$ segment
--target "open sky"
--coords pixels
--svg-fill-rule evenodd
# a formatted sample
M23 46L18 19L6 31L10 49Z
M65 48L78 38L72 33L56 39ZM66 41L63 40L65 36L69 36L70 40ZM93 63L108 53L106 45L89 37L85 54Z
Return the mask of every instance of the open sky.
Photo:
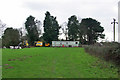
M64 22L68 22L68 18L73 15L76 15L80 21L83 18L88 18L90 17L95 19L101 22L101 26L103 26L105 30L104 32L106 35L105 41L106 40L112 41L113 39L113 25L111 23L113 20L114 17L118 22L118 1L120 0L1 0L0 5L0 19L3 23L7 24L7 28L8 27L18 28L23 27L27 17L30 15L34 16L35 17L43 23L44 18L45 16L45 12L48 11L52 14L50 15L56 16L58 21L60 25L64 23ZM118 41L118 25L116 25L116 41Z

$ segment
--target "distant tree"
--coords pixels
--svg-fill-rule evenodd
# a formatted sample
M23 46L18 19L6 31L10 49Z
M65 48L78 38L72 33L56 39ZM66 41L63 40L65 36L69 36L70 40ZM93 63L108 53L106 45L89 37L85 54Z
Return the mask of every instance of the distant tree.
M0 20L0 36L1 38L3 34L5 29L6 29L6 24L4 23Z
M44 14L46 15L45 18L43 26L44 27L44 31L43 38L45 41L51 43L54 39L55 41L58 40L59 30L59 28L60 28L58 23L56 19L56 17L51 16L49 12L48 11Z
M29 16L26 20L25 24L25 28L26 28L28 34L27 35L29 39L29 42L32 44L30 45L34 45L34 41L35 41L39 40L39 36L36 24L35 19L35 17L31 16Z
M11 28L7 28L4 32L3 36L2 37L2 42L3 46L9 47L10 46L17 46L19 43L20 39L20 35L18 30L16 29Z
M77 40L78 39L78 35L79 29L78 30L79 25L79 21L78 21L76 16L74 15L69 18L68 19L68 25L67 23L68 29L68 36L69 40Z
M23 34L22 27L18 29L20 36L20 41L22 41Z
M37 29L39 36L42 36L42 22L39 20L34 21L36 22Z
M64 34L64 35L66 39L65 39L67 42L68 38L67 40L68 36L68 30L67 23L65 21L61 26L61 31L60 35ZM62 40L63 40L63 39L62 38Z
M104 38L105 35L103 33L104 29L105 28L101 27L100 22L97 21L97 20L90 18L85 18L84 20L83 18L80 24L80 27L79 28L81 31L79 36L81 36L83 40L88 42L88 44L92 44L98 40L100 38Z

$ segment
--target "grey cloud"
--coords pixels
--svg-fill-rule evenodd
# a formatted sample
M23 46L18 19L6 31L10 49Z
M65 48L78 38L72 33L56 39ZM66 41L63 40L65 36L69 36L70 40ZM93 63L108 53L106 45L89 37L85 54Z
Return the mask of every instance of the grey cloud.
M38 11L41 10L46 10L52 8L50 6L44 3L36 2L26 2L25 4L24 2L24 7L25 7L29 9Z

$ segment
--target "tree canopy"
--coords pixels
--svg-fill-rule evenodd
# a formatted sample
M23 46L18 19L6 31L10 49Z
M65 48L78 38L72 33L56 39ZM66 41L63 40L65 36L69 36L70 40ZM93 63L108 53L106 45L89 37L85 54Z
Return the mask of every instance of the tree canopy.
M2 42L3 46L9 47L10 46L17 46L19 43L20 39L20 35L18 30L16 29L11 28L7 28L4 32L3 36L2 37Z
M34 41L35 41L39 40L39 36L36 24L35 19L35 17L31 16L30 16L26 19L25 26L25 27L27 31L27 35L29 39L29 42L32 44L30 45L34 45Z
M54 41L58 40L59 30L59 25L56 19L56 17L52 16L51 15L48 11L45 13L45 19L43 24L44 30L43 39L46 41L44 42L52 43L50 42Z
M68 19L68 25L67 23L68 29L68 36L69 40L77 40L78 39L78 35L79 27L78 29L79 25L79 21L78 21L76 16L74 15L69 18Z
M51 44L53 40L54 41L57 41L60 33L60 27L61 27L61 31L62 29L65 36L67 41L68 40L73 41L78 40L83 44L92 44L94 43L100 38L104 39L105 35L104 33L103 35L104 29L101 25L101 23L94 19L90 18L85 18L81 20L81 22L77 19L76 15L73 15L68 18L68 22L65 22L62 26L59 26L58 21L57 22L56 17L52 16L51 16L50 12L47 11L45 14L45 18L43 22L43 27L40 26L42 26L42 22L39 20L35 20L35 17L31 16L27 17L25 24L25 25L24 29L25 28L27 32L27 34L23 36L22 29L21 27L19 30L19 31L15 29L11 28L7 28L4 32L3 37L2 37L5 43L4 44L5 46L12 45L17 45L17 43L18 43L20 39L21 41L27 39L32 46L33 46L35 41L42 40L40 41L46 42ZM0 28L4 28L5 25L2 25ZM44 30L44 31L42 30L43 28ZM14 38L15 35L15 40ZM42 33L43 32L45 33ZM39 37L40 36L42 37Z
M81 32L81 33L80 37L81 35L83 40L84 38L84 41L88 42L88 44L91 44L95 42L100 38L104 38L105 35L103 34L104 28L99 24L101 23L96 20L91 18L85 18L84 20L83 18L80 24L80 27L79 28Z

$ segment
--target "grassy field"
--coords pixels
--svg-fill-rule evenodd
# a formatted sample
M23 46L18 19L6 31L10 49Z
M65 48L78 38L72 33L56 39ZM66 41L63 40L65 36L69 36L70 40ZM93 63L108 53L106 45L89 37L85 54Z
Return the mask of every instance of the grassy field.
M0 80L1 80L2 76L2 49L0 49Z
M33 48L15 49L3 49L2 56L2 63L3 67L2 71L2 77L5 78L117 78L118 76L117 72L117 68L113 67L115 66L111 64L92 56L86 53L85 52L83 48L53 48L35 47L37 48Z

